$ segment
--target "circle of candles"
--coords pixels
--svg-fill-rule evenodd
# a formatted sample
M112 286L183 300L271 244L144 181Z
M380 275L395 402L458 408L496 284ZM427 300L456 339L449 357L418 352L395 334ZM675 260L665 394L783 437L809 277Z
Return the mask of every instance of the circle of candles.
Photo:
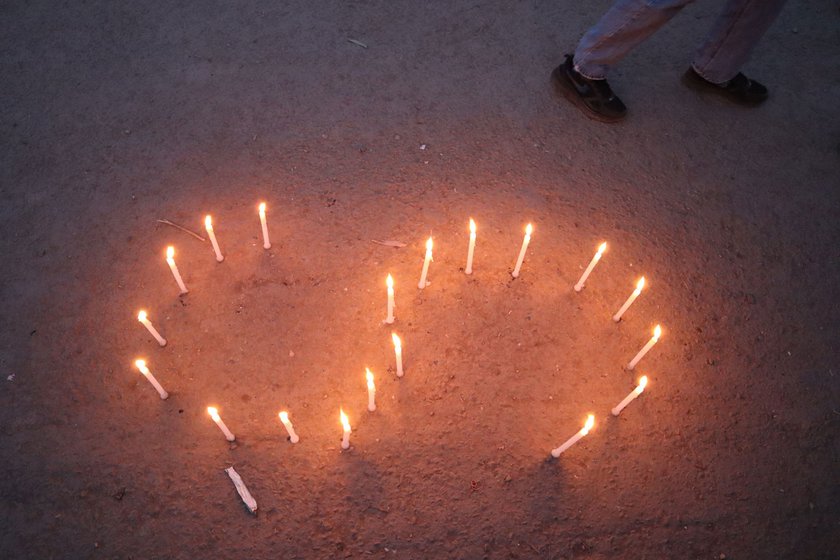
M471 217L469 221L470 235L466 267L465 268L465 274L470 275L472 272L472 266L475 246L476 238L476 223Z
M637 387L630 393L615 407L611 410L612 416L618 416L625 407L643 392L648 382L647 376L642 376L639 380Z
M654 330L653 335L647 343L637 354L630 362L627 367L628 370L633 370L637 364L644 356L658 341L661 335L662 331L660 325L656 325Z
M526 227L526 231L518 258L514 269L512 273L512 277L515 278L519 277L521 267L523 263L530 240L533 229L532 223L528 223Z
M427 280L427 276L430 263L432 260L432 255L433 241L431 237L426 241L426 251L420 280L418 284L418 289L423 289L430 283Z
M266 203L260 203L258 208L262 231L263 239L264 241L263 246L266 250L271 248L268 231L266 217Z
M290 422L287 411L281 411L278 415L280 420L283 424L289 436L290 442L294 444L295 443L299 442L299 437L296 433L291 422Z
M596 253L592 259L577 283L574 287L575 292L580 292L583 288L585 282L597 263L598 263L607 247L607 243L603 242L599 247Z
M372 373L369 368L366 368L366 378L368 393L368 409L371 413L376 410L375 398L376 390L374 382L374 377Z
M233 433L228 429L226 425L222 420L218 412L217 408L213 407L207 407L207 411L213 420L226 437L227 441L231 442L235 441L235 437Z
M394 309L395 305L394 298L394 282L392 277L390 273L389 273L386 279L387 291L387 315L385 321L386 324L393 324L395 319L394 316Z
M401 339L396 333L392 333L392 339L394 347L396 360L396 367L397 369L396 373L398 377L402 377L404 375L402 358L402 354Z
M160 346L162 347L166 346L167 342L159 333L148 319L147 314L145 310L140 310L137 317L139 322L144 325L149 332L157 341Z
M205 228L207 232L211 242L215 255L217 262L221 262L225 259L221 252L215 235L212 223L212 219L210 215L206 215L205 220Z
M162 387L148 368L144 360L139 359L135 361L136 367L153 386L157 391L161 399L164 400L168 398L169 394Z
M636 289L632 293L618 311L612 318L614 322L619 322L621 318L624 313L636 299L641 293L645 285L645 278L641 277L637 283Z
M174 255L175 251L173 246L168 246L166 250L166 260L182 294L189 293L184 283L177 267L174 260Z
M553 457L557 458L570 447L583 437L588 434L594 425L594 417L591 413L587 419L583 428L559 447L552 450L551 453Z
M340 419L343 429L343 434L342 441L341 445L342 449L349 449L350 445L349 439L352 430L347 416L340 407Z

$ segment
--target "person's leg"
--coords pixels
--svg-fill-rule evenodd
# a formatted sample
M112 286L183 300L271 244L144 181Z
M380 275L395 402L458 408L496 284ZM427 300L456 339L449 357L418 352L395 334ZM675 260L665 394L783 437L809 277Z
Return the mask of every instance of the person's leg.
M694 0L618 0L582 38L576 47L573 58L575 70L588 79L605 79L609 68L626 56L631 50L650 36L684 7Z
M692 66L695 72L707 81L717 84L725 84L736 76L747 61L754 47L776 18L786 0L729 0L695 56Z

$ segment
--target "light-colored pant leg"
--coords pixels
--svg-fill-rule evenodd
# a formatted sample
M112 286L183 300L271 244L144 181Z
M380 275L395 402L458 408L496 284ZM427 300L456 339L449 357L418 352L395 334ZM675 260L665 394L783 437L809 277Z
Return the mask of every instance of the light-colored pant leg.
M696 54L692 65L696 72L713 83L725 83L737 74L749 58L755 46L776 18L784 5L785 0L729 0Z
M694 0L618 0L581 39L574 53L575 69L589 79L600 79L605 78L610 68L627 55L630 51L649 37L678 13L682 8Z

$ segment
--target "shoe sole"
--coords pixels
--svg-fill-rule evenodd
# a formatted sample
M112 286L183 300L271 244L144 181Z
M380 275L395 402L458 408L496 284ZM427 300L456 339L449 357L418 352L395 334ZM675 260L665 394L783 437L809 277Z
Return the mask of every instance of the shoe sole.
M711 97L727 104L745 108L755 108L761 106L767 99L767 97L755 102L746 102L738 99L723 89L705 82L694 75L689 68L681 77L682 84L688 88L704 97Z
M591 109L582 99L572 83L568 79L560 65L552 71L550 80L553 85L555 94L561 96L581 110L583 114L592 120L604 123L614 123L622 121L627 116L615 117L606 116Z

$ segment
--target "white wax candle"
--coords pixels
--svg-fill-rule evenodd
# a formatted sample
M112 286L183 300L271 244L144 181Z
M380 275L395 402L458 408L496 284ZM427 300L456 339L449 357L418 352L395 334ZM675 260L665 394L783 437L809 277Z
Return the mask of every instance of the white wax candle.
M266 203L259 203L259 215L261 223L262 232L264 243L264 249L270 249L271 247L268 231L266 217Z
M211 242L216 258L217 262L221 262L225 259L221 252L215 235L212 223L212 219L210 215L205 216L205 228L207 232Z
M162 347L166 346L167 342L159 333L148 319L146 311L142 310L138 312L138 321L143 324L152 336L157 340L158 344Z
M430 263L432 260L432 255L433 241L431 237L426 241L426 250L425 257L420 280L418 284L418 289L423 289L430 283L427 280L427 276Z
M512 277L515 278L519 277L521 267L523 263L530 240L533 229L532 225L530 222L526 227L526 232L520 252L514 269L512 273Z
M395 319L394 314L394 309L395 305L394 298L394 282L392 277L389 273L386 279L387 291L387 315L385 321L386 324L393 324Z
M166 250L166 260L175 279L179 287L182 295L183 294L189 293L184 283L177 267L174 260L174 247L170 246Z
M224 470L228 474L241 498L251 513L256 513L257 509L257 505L256 501L251 494L242 480L240 476L233 467L229 467Z
M648 342L637 354L630 362L627 367L628 370L633 370L637 364L644 356L658 341L661 335L661 329L660 325L656 325L653 336Z
M401 341L399 337L396 333L392 333L392 340L394 345L396 361L396 366L397 370L396 373L398 377L402 377L404 375L402 357L402 352Z
M295 443L299 442L299 437L296 433L291 422L289 420L287 411L279 411L279 417L285 428L289 436L291 443Z
M164 400L168 398L168 394L159 383L154 376L150 371L146 365L145 361L137 359L135 364L138 369L146 378L153 386L157 391L161 399Z
M607 243L603 242L599 247L596 253L590 262L588 266L581 277L577 283L574 287L576 292L580 292L583 288L585 282L597 263L598 263L607 247Z
M613 321L618 322L620 321L622 316L624 313L636 299L640 294L645 285L645 278L641 277L637 283L637 287L631 294L615 315L613 317Z
M341 408L340 410L340 418L343 428L343 436L341 445L342 449L349 449L350 443L349 439L352 430L347 416Z
M470 230L470 237L468 249L467 261L465 269L465 273L469 275L472 273L472 268L473 260L476 238L476 223L471 217L469 224Z
M557 448L556 448L551 451L551 455L556 458L560 456L565 451L583 437L588 434L594 425L594 416L590 414L583 428L563 444Z
M615 407L611 410L612 416L618 416L625 407L643 392L647 384L648 380L647 376L642 376L636 388L630 393Z
M215 407L208 407L207 410L209 414L213 420L217 425L226 437L227 441L231 442L235 441L235 436L227 427L220 417L218 411Z
M370 369L366 368L366 377L368 393L368 409L371 413L376 410L375 397L376 391L373 374Z

